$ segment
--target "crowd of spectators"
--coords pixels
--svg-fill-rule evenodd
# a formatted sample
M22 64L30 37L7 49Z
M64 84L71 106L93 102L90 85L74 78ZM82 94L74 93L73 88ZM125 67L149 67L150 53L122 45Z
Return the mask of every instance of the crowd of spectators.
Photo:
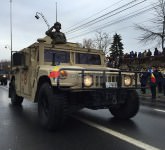
M165 47L162 52L160 51L156 48L155 47L153 54L150 49L146 50L145 50L142 52L130 51L132 52L123 54L123 56L118 57L120 56L118 56L114 58L113 58L109 56L107 56L106 61L106 63L108 67L119 68L120 66L124 61L125 60L129 60L129 63L131 63L135 60L137 59L139 64L140 64L142 59L145 58L152 57L150 56L154 57L165 56Z
M151 91L152 97L151 97L153 102L155 102L156 96L158 91L158 93L163 93L164 97L165 95L165 74L160 71L159 68L160 67L156 67L152 66L154 67L145 68L147 69L143 68L142 73L140 76L140 81L142 89L141 88L142 94L146 94L146 87L148 82L149 86L149 87Z
M146 50L145 50L142 52L138 52L138 53L135 51L136 52L132 51L128 54L129 53L124 54L124 58L140 58L154 56L165 56L165 47L162 52L160 51L156 48L155 49L153 53L152 53L150 49Z
M151 99L153 102L156 98L157 92L159 93L163 93L164 97L165 95L165 65L164 61L165 51L165 47L161 53L156 47L152 53L150 49L140 52L132 51L128 54L129 53L125 53L123 56L112 58L113 57L108 57L106 58L106 62L108 67L119 68L123 65L127 65L128 69L128 70L137 71L141 71L142 73L140 77L140 81L142 89L141 89L143 94L146 94L146 87L148 81L149 85L149 88L151 92L152 96ZM154 62L152 65L151 61L155 61ZM132 66L136 68L132 69ZM145 65L145 68L142 66ZM155 79L152 78L154 77ZM154 63L154 67L153 65Z

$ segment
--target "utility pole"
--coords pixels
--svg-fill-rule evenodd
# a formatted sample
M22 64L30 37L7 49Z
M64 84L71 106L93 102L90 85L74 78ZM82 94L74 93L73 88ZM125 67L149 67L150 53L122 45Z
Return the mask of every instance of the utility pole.
M10 47L11 53L11 65L10 63L11 67L10 65L11 72L12 70L12 52L13 48L12 37L12 0L10 0L10 33L11 43Z

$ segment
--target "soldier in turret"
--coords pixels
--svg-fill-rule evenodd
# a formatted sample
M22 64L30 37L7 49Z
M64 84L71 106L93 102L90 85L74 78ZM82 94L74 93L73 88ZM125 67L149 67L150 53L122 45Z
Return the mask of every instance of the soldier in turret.
M47 30L45 34L51 37L52 41L53 46L55 44L65 44L67 40L66 41L66 37L64 33L60 32L61 26L62 25L58 22L57 22L53 25L55 26L52 26L48 31ZM51 31L54 29L55 29L55 31Z

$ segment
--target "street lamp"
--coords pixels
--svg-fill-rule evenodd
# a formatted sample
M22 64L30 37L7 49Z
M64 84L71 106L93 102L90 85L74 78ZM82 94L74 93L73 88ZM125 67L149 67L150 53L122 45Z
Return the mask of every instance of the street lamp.
M39 15L42 17L48 28L49 30L50 26L48 22L42 13L36 12L35 18L38 19L40 18Z

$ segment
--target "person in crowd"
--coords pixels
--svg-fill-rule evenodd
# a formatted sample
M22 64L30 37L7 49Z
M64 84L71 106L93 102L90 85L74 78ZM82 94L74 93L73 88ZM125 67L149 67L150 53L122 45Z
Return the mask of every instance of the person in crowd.
M143 56L146 57L147 56L147 52L146 49L143 53Z
M134 58L134 52L132 50L130 53L130 59Z
M134 53L134 58L137 58L137 52Z
M142 72L143 72L140 77L141 88L142 94L146 94L146 90L145 87L146 87L149 74L145 68L143 68Z
M131 64L134 60L134 52L132 50L130 53L130 62Z
M147 56L149 56L149 58L152 54L153 53L149 50L151 49L148 49Z
M155 48L154 52L154 56L158 56L159 52L157 48Z
M149 80L150 88L152 96L152 102L155 102L156 96L156 85L157 87L156 81L155 74L153 70L155 70L154 66L153 69L151 68L148 70L149 74Z
M138 52L138 58L141 58L142 57L142 53L140 52Z
M156 77L156 82L158 89L158 93L162 93L162 84L163 76L159 69L158 68L157 66L154 71L155 79Z
M162 80L163 88L163 93L165 97L165 72L164 72Z
M141 64L142 54L141 52L138 52L138 60L139 66Z

